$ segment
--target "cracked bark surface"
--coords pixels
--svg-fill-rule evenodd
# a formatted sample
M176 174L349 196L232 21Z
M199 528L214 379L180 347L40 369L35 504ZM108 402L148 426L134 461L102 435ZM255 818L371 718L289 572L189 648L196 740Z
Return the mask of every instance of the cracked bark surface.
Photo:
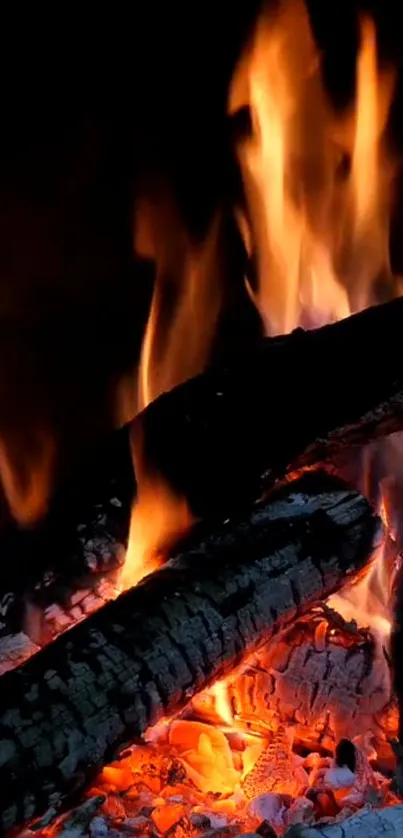
M224 369L211 370L163 395L149 406L132 424L134 444L138 433L145 446L145 459L188 499L197 516L204 518L216 514L226 514L259 497L262 487L269 487L285 474L306 465L321 463L337 455L347 446L364 445L378 437L403 429L403 369L401 363L401 325L403 321L403 298L367 310L331 325L307 332L300 329L287 336L263 340L258 349L235 360Z
M382 810L364 810L339 823L318 825L314 827L306 826L294 826L286 831L284 838L380 838L399 838L403 833L403 805L399 804Z
M346 576L363 568L380 534L379 521L365 499L325 475L310 475L283 490L275 500L254 506L248 517L226 522L212 531L200 526L162 569L63 635L17 669L2 675L0 695L0 822L3 832L69 800L124 745L140 737L150 725L182 708L192 696L240 663L246 653L254 650L321 597L325 597L345 582Z

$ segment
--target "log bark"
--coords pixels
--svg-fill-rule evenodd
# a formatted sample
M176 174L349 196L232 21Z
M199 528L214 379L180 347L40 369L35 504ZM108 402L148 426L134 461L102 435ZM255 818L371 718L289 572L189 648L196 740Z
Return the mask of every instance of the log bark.
M311 464L322 463L338 454L347 446L361 446L382 435L390 434L403 428L403 367L401 363L401 333L403 321L403 298L368 310L336 323L313 331L297 330L290 335L262 341L260 348L231 362L225 369L209 371L157 399L133 422L132 431L135 447L139 436L144 451L145 461L187 498L196 515L201 518L225 514L258 497L262 490L271 486L286 473Z
M380 810L366 809L338 823L320 824L313 826L294 826L286 831L284 838L378 838L382 836L386 838L399 838L403 833L403 804L399 804Z
M365 499L325 475L311 475L283 491L275 501L255 506L247 518L228 521L212 532L200 526L162 569L60 637L19 668L2 676L0 695L0 823L4 831L43 813L49 806L59 804L82 787L104 763L113 759L117 749L141 736L150 725L182 708L194 694L238 665L247 651L251 652L319 598L329 595L365 564L380 533L379 521Z

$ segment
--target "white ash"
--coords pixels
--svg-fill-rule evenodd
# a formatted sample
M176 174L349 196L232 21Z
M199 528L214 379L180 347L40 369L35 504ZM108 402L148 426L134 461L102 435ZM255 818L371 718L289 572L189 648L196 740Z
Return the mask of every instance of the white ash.
M91 820L89 827L89 831L91 838L105 838L108 834L108 826L104 817L100 816L96 816Z
M284 817L284 822L286 826L291 826L297 824L313 823L315 820L314 806L313 802L304 796L300 796L294 800L286 811Z
M324 777L324 783L334 789L347 788L353 786L357 779L356 775L346 766L342 766L334 765L325 772Z
M16 634L6 636L0 639L0 675L13 668L26 660L34 654L39 651L40 647L31 640L23 631Z
M272 825L279 827L284 827L284 818L286 810L283 800L280 794L269 793L260 795L250 802L248 809L250 814L261 819L263 821L267 821Z

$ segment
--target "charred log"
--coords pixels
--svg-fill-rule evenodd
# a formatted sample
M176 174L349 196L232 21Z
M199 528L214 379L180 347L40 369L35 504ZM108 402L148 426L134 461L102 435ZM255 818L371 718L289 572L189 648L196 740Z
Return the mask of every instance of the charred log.
M366 500L323 475L307 477L281 493L275 501L255 506L247 518L228 521L212 532L200 527L162 569L61 636L19 668L2 676L0 703L0 823L4 831L45 811L48 807L61 804L72 792L81 790L87 780L125 744L139 737L162 717L179 711L193 695L240 663L246 652L252 651L319 598L327 596L344 582L347 574L357 572L364 566L379 535L379 522Z
M399 804L394 806L390 806L382 810L369 810L365 809L339 822L318 824L314 826L292 826L285 834L285 838L378 838L381 834L387 838L399 838L403 832L403 805Z
M147 461L188 499L196 515L203 518L216 514L226 514L256 498L285 474L305 466L323 462L337 455L347 446L362 446L377 437L400 430L403 426L403 375L400 359L400 336L403 319L403 299L367 310L337 323L307 333L300 329L287 336L264 340L258 350L235 360L224 369L211 371L187 382L156 400L133 424L134 445L139 433Z

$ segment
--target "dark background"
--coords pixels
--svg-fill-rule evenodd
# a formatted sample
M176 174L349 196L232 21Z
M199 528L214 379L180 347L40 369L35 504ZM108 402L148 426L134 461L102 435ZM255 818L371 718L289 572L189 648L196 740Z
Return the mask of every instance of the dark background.
M236 60L259 5L255 2L204 2L192 4L137 3L123 13L111 5L107 11L55 7L53 12L17 7L0 20L0 178L0 434L12 448L22 469L35 443L35 428L45 425L57 440L63 470L79 460L85 448L114 423L113 398L115 384L137 361L152 285L152 271L134 261L132 247L132 207L139 184L151 176L168 177L192 233L203 231L215 207L231 190L230 133L225 111L227 87ZM342 104L353 87L357 5L345 0L316 0L309 4L315 31L324 54L327 81L334 100ZM400 72L402 30L396 2L385 0L365 6L376 16L382 56L394 60ZM220 352L227 334L240 344L252 334L255 322L239 292L239 261L228 286L231 312L224 324ZM390 129L399 155L403 139L402 94L399 83ZM400 267L399 244L401 233L398 190L393 235L393 251L396 268Z

